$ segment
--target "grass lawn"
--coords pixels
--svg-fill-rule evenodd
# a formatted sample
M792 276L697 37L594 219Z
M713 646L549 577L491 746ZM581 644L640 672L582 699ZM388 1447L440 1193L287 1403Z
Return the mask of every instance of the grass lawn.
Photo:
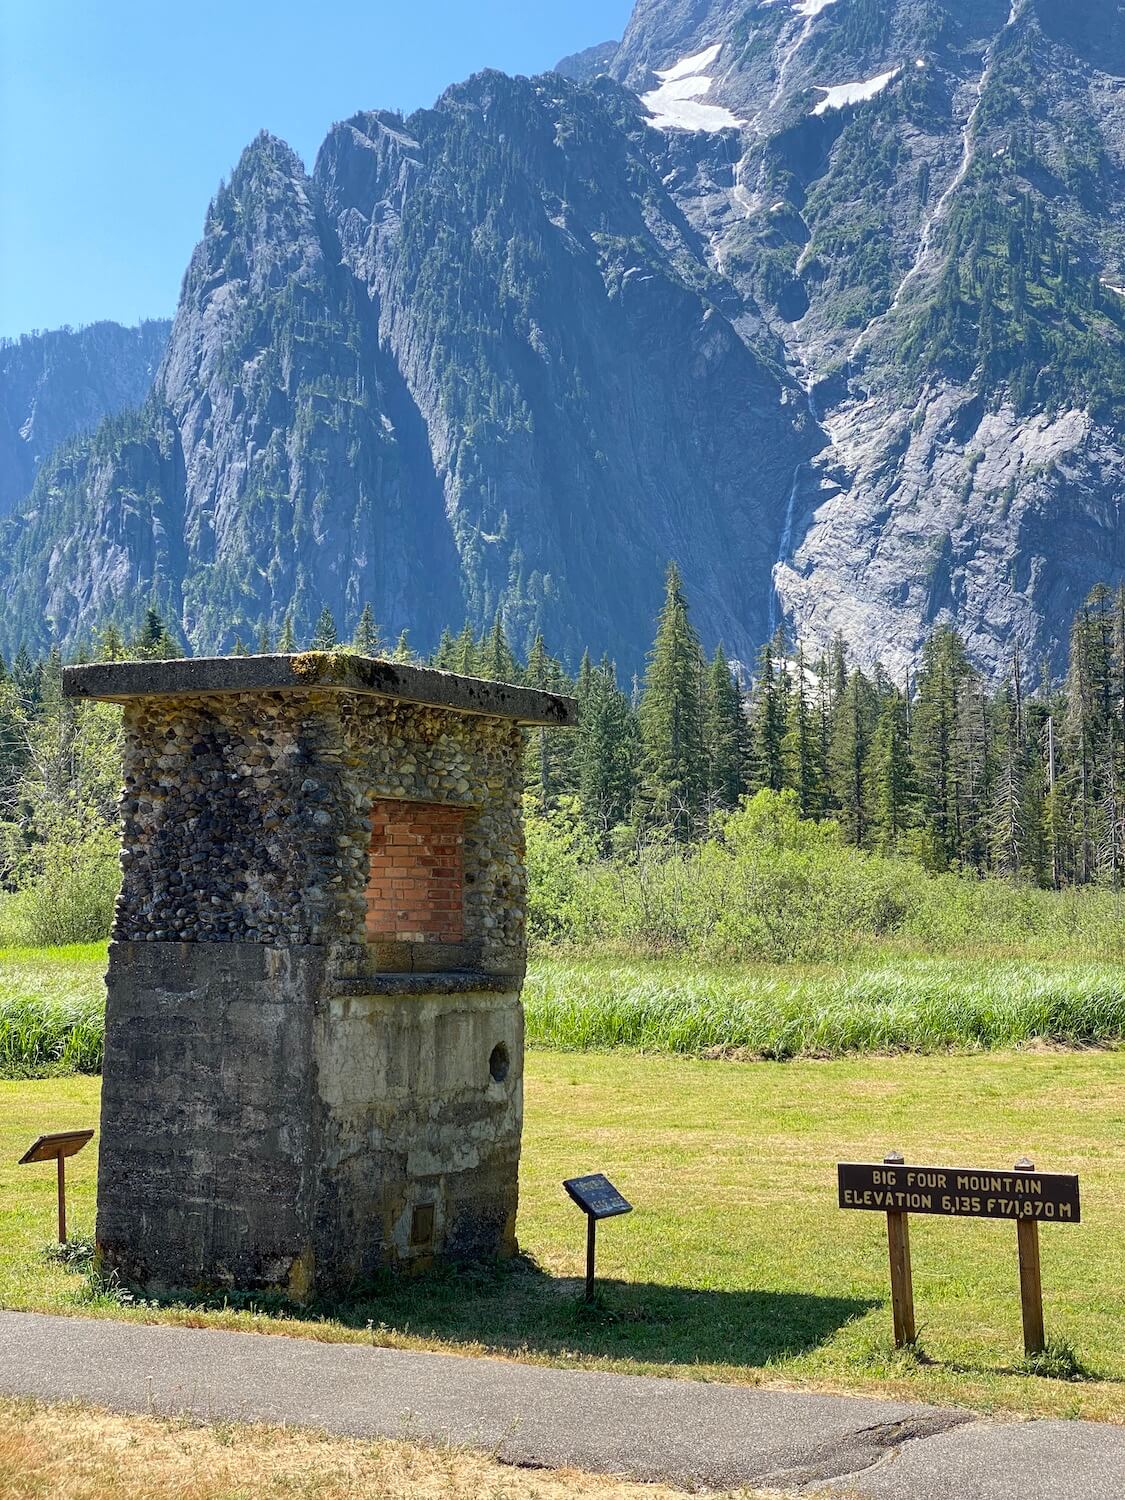
M78 999L91 1000L103 998L107 951L105 941L59 947L0 947L0 998L6 1001L20 997L72 1000Z
M123 1417L79 1406L46 1407L30 1402L0 1401L0 1493L8 1500L244 1500L411 1500L687 1500L681 1491L570 1471L536 1472L504 1466L484 1454L394 1442L362 1442L285 1429L227 1424L207 1428L148 1417Z
M4 1306L240 1327L406 1346L445 1347L577 1365L700 1378L861 1390L990 1409L1125 1421L1125 1311L1121 1297L1121 1246L1125 1237L1125 1060L1119 1052L1033 1051L750 1064L614 1053L529 1053L520 1240L528 1258L507 1268L381 1286L360 1302L300 1315L290 1308L128 1307L89 1292L84 1275L44 1259L41 1248L53 1236L53 1170L12 1164L39 1131L96 1124L98 1080L79 1077L0 1083L0 1301ZM1043 1170L1078 1170L1083 1181L1083 1225L1041 1229L1049 1337L1069 1344L1089 1376L1070 1382L1023 1374L1014 1225L915 1217L911 1235L922 1360L890 1350L885 1230L882 1216L836 1210L834 1163L881 1157L891 1146L926 1164L1009 1166L1026 1151ZM584 1222L559 1188L562 1177L604 1169L637 1206L634 1215L604 1225L600 1237L601 1301L589 1314L575 1302L584 1254ZM95 1152L89 1149L72 1163L72 1219L79 1233L92 1225Z

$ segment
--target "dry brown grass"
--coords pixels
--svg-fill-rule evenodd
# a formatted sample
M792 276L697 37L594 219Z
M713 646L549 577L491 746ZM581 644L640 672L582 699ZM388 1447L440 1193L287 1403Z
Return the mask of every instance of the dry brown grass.
M451 1448L429 1448L398 1441L352 1441L304 1431L233 1424L203 1427L161 1419L121 1416L89 1407L0 1400L0 1494L7 1500L282 1500L444 1500L687 1500L681 1491L570 1471L529 1471L508 1467L481 1453Z

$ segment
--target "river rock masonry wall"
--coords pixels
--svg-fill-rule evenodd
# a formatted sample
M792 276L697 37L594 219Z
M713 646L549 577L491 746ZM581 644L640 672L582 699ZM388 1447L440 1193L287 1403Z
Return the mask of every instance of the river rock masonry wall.
M101 1260L131 1283L148 1288L278 1288L300 1299L353 1286L382 1268L503 1255L514 1252L522 1104L526 890L520 806L524 724L565 727L575 722L574 702L554 695L352 656L313 655L97 665L66 669L66 694L122 702L126 737L121 890L110 952L97 1229Z

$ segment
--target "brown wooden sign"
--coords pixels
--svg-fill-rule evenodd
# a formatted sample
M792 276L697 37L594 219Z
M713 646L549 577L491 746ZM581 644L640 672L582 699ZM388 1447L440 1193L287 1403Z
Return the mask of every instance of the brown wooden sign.
M33 1164L54 1160L57 1165L58 1233L60 1245L67 1241L65 1190L65 1160L83 1149L94 1136L92 1128L44 1135L38 1138L19 1160L18 1164Z
M1033 1162L1023 1157L1011 1171L909 1165L898 1152L888 1155L882 1163L838 1163L839 1206L843 1209L886 1213L895 1342L900 1348L916 1341L909 1226L912 1213L1012 1220L1016 1224L1025 1351L1031 1357L1046 1348L1038 1233L1039 1223L1079 1224L1081 1218L1078 1176L1036 1172Z
M913 1213L1076 1224L1081 1220L1079 1177L1022 1170L993 1171L975 1168L938 1168L889 1163L874 1164L839 1164L838 1169L839 1205L842 1209Z
M91 1140L94 1134L92 1129L47 1134L38 1138L20 1159L18 1164L29 1164L73 1156Z

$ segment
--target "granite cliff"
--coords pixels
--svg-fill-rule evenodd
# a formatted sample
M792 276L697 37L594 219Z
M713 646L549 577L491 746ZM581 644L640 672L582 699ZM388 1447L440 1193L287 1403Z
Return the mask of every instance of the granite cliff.
M711 246L712 261L741 295L754 296L784 348L787 367L809 393L823 447L795 473L774 581L776 615L813 644L841 630L862 654L904 673L935 621L956 620L977 662L999 672L1013 648L1058 662L1069 621L1096 579L1121 582L1125 558L1121 527L1125 305L1122 234L1125 151L1125 8L1111 0L1073 7L1037 0L779 0L747 5L640 0L608 71L642 95L662 120L675 173L669 189Z
M20 515L6 523L0 645L86 638L106 618L126 619L155 598L197 650L227 646L292 613L305 630L326 602L344 625L369 598L389 631L409 627L419 647L466 616L481 629L499 612L518 647L538 628L570 656L586 644L639 666L668 557L680 560L703 633L746 661L779 623L814 647L842 629L859 654L905 672L934 622L956 619L977 662L998 672L1011 650L1058 659L1068 622L1092 583L1125 579L1120 523L1125 367L1125 11L1113 0L1066 8L1036 0L638 0L626 34L532 80L483 73L410 117L364 112L332 129L311 172L278 140L259 138L211 204L154 391L138 416L113 420L48 463Z
M99 322L77 330L62 329L0 342L0 517L9 514L28 495L42 462L66 440L93 429L103 418L140 405L148 393L166 345L170 324L167 320L149 320L131 329L112 322Z

